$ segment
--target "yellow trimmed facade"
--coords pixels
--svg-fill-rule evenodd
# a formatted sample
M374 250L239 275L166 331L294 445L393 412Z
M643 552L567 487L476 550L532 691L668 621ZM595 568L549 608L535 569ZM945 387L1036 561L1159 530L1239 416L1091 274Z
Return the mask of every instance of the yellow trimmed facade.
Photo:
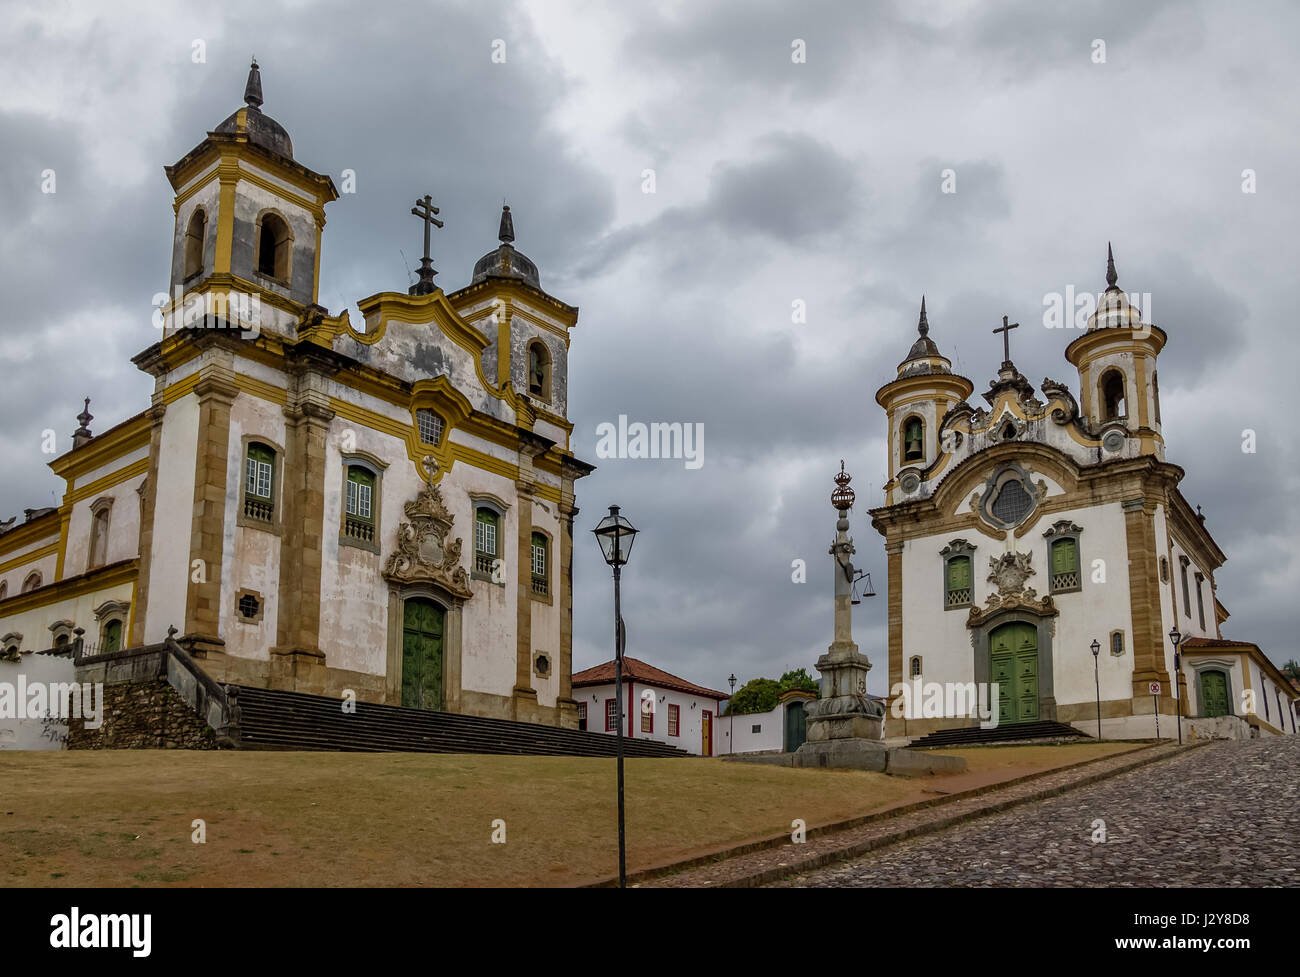
M147 409L98 437L85 430L51 467L67 484L62 503L0 533L0 633L18 654L80 638L88 652L154 644L174 632L216 681L334 695L577 728L572 694L572 544L576 481L593 469L571 453L566 359L579 311L544 292L535 266L513 248L513 219L503 212L499 245L481 259L470 284L449 294L438 288L378 292L359 301L360 325L317 305L324 208L338 196L332 180L294 160L287 132L261 111L260 73L253 67L244 105L166 172L174 190L175 229L170 291L157 297L160 340L132 359L156 384Z

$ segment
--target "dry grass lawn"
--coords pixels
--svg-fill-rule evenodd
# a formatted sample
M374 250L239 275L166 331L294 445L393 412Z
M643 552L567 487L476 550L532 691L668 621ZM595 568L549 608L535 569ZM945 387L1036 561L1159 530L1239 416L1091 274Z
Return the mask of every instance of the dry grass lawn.
M149 751L0 753L0 886L562 886L594 881L616 873L615 760L607 759L452 755ZM951 749L968 760L969 773L939 778L905 779L863 772L803 770L711 760L633 759L626 763L628 871L632 871L787 831L796 817L810 827L1132 748L1130 743ZM506 844L491 844L494 818L506 821ZM194 819L206 821L206 844L192 843Z

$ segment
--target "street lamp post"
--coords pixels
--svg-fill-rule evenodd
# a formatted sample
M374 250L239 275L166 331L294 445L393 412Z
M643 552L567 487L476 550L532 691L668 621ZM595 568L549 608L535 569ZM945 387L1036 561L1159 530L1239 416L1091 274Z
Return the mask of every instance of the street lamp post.
M623 715L621 690L622 680L622 663L625 633L621 611L620 579L622 566L627 563L637 530L621 515L619 505L610 505L609 512L594 530L605 560L613 569L614 589L616 690L617 780L619 888L626 888Z
M1180 655L1178 650L1182 637L1178 630L1175 626L1168 634L1174 649L1174 680L1176 696L1178 733L1178 744L1182 746L1181 721L1181 711L1180 668L1181 664Z
M1099 679L1099 660L1100 644L1095 638L1089 647L1094 657L1094 672L1096 691L1098 737L1098 742L1102 742L1102 734L1100 704Z
M730 698L728 702L729 726L729 754L734 754L734 712L731 707ZM733 671L728 679L731 696L734 699L734 690L737 680Z

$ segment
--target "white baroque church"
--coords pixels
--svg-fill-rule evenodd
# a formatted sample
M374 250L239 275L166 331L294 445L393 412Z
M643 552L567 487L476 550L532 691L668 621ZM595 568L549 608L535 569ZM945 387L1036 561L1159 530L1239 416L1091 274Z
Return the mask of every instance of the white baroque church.
M61 504L0 525L0 653L10 657L78 642L99 654L161 642L173 627L180 642L217 682L336 695L351 688L362 700L577 727L577 709L571 695L571 557L576 481L594 469L575 457L567 418L567 351L579 311L543 290L536 265L514 247L513 215L503 207L497 245L476 263L471 282L449 293L434 284L427 232L438 222L428 197L416 202L427 245L418 283L407 291L380 291L358 302L362 322L317 304L326 206L339 195L332 180L295 159L289 133L264 112L260 70L251 66L243 105L165 171L175 193L170 298L160 306L161 338L132 361L155 380L148 408L95 436L87 408L72 444L50 467L67 484Z
M1078 397L1062 382L1046 378L1037 389L1017 370L1004 344L1004 361L978 407L968 402L974 384L954 371L931 337L923 298L916 342L875 398L887 416L888 473L884 505L872 511L873 525L884 536L888 565L888 661L891 711L889 736L909 737L978 723L978 709L936 715L919 693L929 687L999 689L983 706L1001 724L1054 720L1083 730L1108 737L1154 737L1158 710L1161 737L1173 737L1179 709L1195 735L1246 736L1295 733L1298 693L1255 643L1225 638L1220 629L1229 614L1216 596L1216 575L1227 558L1178 487L1185 471L1166 460L1158 385L1158 358L1168 338L1164 329L1145 322L1119 286L1113 256L1108 256L1107 286L1085 331L1068 344L1064 356L1077 373ZM1178 632L1180 661L1175 687L1175 648L1170 632ZM1015 325L1003 320L1003 343Z

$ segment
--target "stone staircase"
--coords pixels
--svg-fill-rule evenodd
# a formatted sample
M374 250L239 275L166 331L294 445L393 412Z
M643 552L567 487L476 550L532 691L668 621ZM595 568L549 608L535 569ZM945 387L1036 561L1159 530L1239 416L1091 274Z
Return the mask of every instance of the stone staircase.
M983 745L1031 740L1051 740L1056 741L1090 739L1088 734L1071 725L1054 721L1044 720L1033 722L1003 725L990 729L975 727L941 730L922 737L908 744L908 748L949 747L959 745Z
M355 702L355 713L344 713L340 698L229 685L224 689L232 712L231 738L242 749L302 750L364 752L412 752L615 757L617 745L614 735L565 729L550 726L361 702ZM657 741L624 738L625 757L687 757L690 753Z

